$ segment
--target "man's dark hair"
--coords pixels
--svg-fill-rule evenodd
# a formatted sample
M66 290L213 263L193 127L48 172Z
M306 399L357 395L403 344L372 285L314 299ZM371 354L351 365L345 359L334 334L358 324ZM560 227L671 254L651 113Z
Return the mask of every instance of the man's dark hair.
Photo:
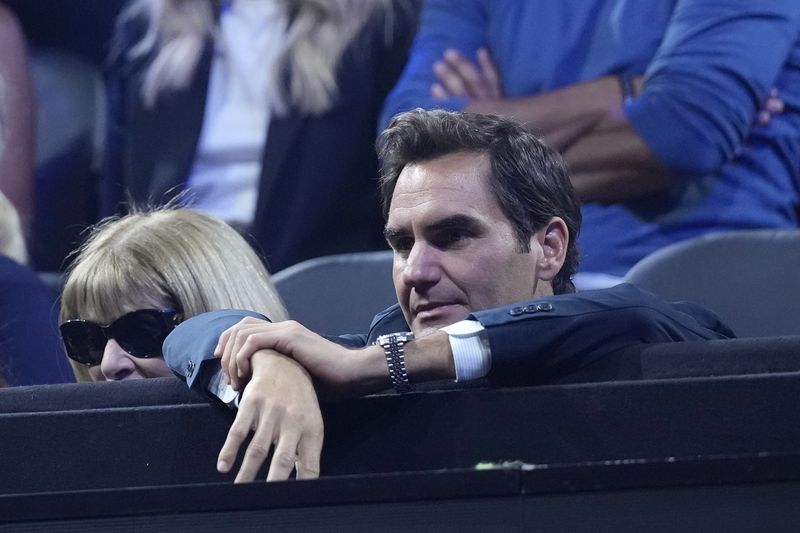
M578 266L579 256L576 241L581 222L580 205L563 161L558 153L546 145L519 123L496 116L438 110L430 111L416 109L396 116L388 127L380 136L377 143L378 154L381 160L381 194L383 213L387 219L394 189L400 174L406 165L429 161L445 155L460 152L485 153L489 158L491 167L490 188L503 213L512 224L521 254L530 251L529 242L534 233L544 227L553 215L563 219L569 231L569 240L564 264L552 283L553 293L558 294L576 291L571 279Z

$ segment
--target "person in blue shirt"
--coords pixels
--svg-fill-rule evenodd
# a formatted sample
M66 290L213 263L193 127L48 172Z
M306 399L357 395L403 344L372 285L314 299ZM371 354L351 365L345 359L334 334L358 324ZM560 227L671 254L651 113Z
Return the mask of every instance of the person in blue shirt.
M582 232L579 242L582 252L581 274L596 273L621 277L641 258L666 245L713 231L797 226L800 195L800 13L795 0L777 0L755 3L745 0L722 0L711 3L701 0L578 0L566 2L515 0L431 0L425 3L421 25L403 75L383 106L382 126L396 113L413 108L463 110L515 117L563 153L572 175L572 182L584 203ZM774 88L783 102L783 111L764 125L755 119Z
M0 382L7 386L33 385L74 382L75 378L65 356L58 332L57 314L58 310L54 295L30 269L8 257L0 255Z

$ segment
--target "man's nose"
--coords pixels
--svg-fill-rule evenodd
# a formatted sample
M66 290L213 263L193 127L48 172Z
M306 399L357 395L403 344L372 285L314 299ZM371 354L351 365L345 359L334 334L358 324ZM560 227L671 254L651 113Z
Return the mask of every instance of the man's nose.
M426 243L417 241L407 257L403 271L403 280L407 284L418 289L423 289L427 286L433 286L440 280L441 274L438 251Z
M113 339L109 339L105 347L103 356L100 367L101 372L107 380L122 380L132 375L136 368L131 355L121 348L117 342Z

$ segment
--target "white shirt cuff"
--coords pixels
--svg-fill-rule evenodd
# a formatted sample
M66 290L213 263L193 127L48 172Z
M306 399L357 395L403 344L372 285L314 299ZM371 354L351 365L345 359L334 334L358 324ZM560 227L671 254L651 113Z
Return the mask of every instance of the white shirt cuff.
M448 334L456 372L456 381L467 381L481 378L487 375L491 369L491 353L488 340L488 335L485 329L477 320L464 320L440 329Z

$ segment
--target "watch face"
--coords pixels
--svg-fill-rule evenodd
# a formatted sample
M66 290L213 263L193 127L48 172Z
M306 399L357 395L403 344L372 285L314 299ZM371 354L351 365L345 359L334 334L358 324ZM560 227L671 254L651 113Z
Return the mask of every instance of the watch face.
M409 332L403 332L399 333L395 333L383 335L379 336L376 340L376 344L385 345L390 343L403 344L414 339L413 333Z

